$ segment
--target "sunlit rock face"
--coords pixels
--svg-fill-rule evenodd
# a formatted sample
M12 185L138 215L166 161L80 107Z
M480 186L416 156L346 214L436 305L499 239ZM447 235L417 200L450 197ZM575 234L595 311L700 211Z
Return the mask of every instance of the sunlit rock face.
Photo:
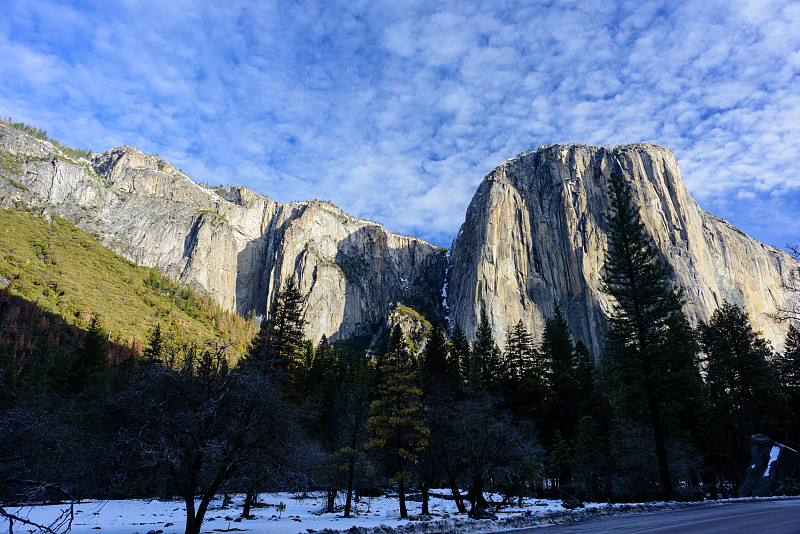
M786 253L759 243L722 220L701 210L685 189L672 151L649 143L608 148L558 144L527 152L498 167L480 184L449 254L422 240L391 234L381 225L351 217L327 202L280 203L242 187L203 188L161 158L126 146L76 162L49 143L0 125L0 207L47 207L98 238L105 246L138 263L156 268L173 279L204 292L226 309L262 316L288 276L293 276L307 297L307 334L315 342L324 334L333 340L356 336L371 337L387 323L390 312L402 303L432 318L448 318L451 326L458 323L473 337L481 309L486 309L496 340L502 347L508 328L522 320L537 339L556 302L563 309L576 339L582 339L597 357L611 300L599 290L607 244L605 217L609 207L608 182L613 172L629 183L647 229L674 270L674 281L686 291L686 313L694 323L706 320L725 299L744 307L758 330L779 349L786 328L770 317L790 299L780 283L798 265Z
M659 250L674 269L674 282L686 291L685 311L692 322L705 321L724 300L743 306L756 327L776 347L782 346L785 325L777 324L771 316L792 297L782 289L782 282L798 264L784 252L756 241L721 219L703 211L686 191L673 153L669 149L648 143L613 147L597 147L574 145L552 145L522 154L497 168L479 185L451 251L447 281L450 323L459 323L469 336L473 336L481 308L486 310L497 341L502 344L507 330L521 319L532 332L539 335L556 302L567 317L574 336L584 341L596 357L599 353L605 324L604 315L611 308L611 298L600 290L607 243L605 216L609 209L609 179L613 172L629 183L643 221Z
M390 234L382 225L357 219L324 202L282 204L243 187L206 188L198 185L160 157L146 154L134 148L124 147L93 155L92 160L72 161L51 145L0 124L0 149L14 165L0 170L0 206L52 207L55 212L98 238L100 242L129 259L157 269L173 279L208 294L224 308L263 316L287 276L293 276L308 299L306 314L308 336L316 342L324 334L333 340L355 336L371 336L383 323L395 303L405 302L434 316L439 313L439 296L446 262L443 250L422 240Z

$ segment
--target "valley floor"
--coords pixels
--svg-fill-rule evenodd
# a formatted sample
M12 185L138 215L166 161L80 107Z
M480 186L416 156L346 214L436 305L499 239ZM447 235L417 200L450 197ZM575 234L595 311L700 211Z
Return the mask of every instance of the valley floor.
M343 519L342 513L321 514L325 500L323 494L312 494L302 498L292 493L262 494L259 506L252 509L253 519L239 519L243 497L237 495L230 506L222 508L222 499L213 500L200 532L210 534L217 532L241 532L287 534L332 534L358 526L357 534L390 534L394 532L413 534L432 534L438 532L481 533L499 532L526 527L578 521L600 517L698 506L711 506L739 501L760 499L733 499L703 503L673 503L619 504L587 503L584 509L566 510L556 500L527 500L522 507L509 507L498 513L499 521L468 519L465 514L457 514L454 502L436 494L430 501L431 518L419 519L420 503L408 502L410 520L400 520L397 497L363 498L356 506L357 516ZM183 534L185 525L185 508L181 500L129 500L103 501L86 500L75 505L71 534ZM67 509L67 505L44 505L19 508L6 508L7 512L14 513L41 525L49 525ZM38 532L35 528L15 522L13 533ZM0 532L11 532L7 519L1 519ZM285 503L285 509L279 513L278 506ZM56 531L65 531L62 524Z
M411 520L400 520L397 497L363 498L356 506L357 516L343 519L341 511L335 514L319 514L325 503L324 494L312 494L304 498L289 493L263 494L259 500L261 505L251 510L256 519L237 520L241 514L242 496L235 496L232 506L222 509L222 499L212 501L201 531L205 533L246 531L260 533L297 534L326 529L345 530L354 526L372 528L384 525L394 528L419 522L420 502L407 502ZM185 526L185 506L181 500L129 500L96 501L92 500L82 501L75 506L71 533L78 534L146 534L151 531L167 534L182 534ZM67 508L64 504L5 509L40 524L48 525ZM548 511L564 511L559 500L526 500L524 506L506 508L498 514L500 518L525 513L542 514ZM438 496L432 496L430 501L431 521L446 520L473 522L457 512L454 502ZM33 528L15 522L14 532L29 532ZM8 520L0 520L0 533L9 531ZM280 514L275 507L283 502L287 507ZM486 526L487 521L475 522ZM587 507L601 506L588 503ZM337 501L337 507L344 504Z

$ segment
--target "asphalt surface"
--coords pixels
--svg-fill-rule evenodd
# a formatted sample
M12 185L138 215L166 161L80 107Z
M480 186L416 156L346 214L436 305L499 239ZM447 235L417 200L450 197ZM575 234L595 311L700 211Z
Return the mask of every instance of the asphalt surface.
M690 508L652 512L634 515L589 520L585 522L514 530L513 534L571 534L598 533L699 534L800 534L800 500L783 500L781 501L754 501L706 505Z

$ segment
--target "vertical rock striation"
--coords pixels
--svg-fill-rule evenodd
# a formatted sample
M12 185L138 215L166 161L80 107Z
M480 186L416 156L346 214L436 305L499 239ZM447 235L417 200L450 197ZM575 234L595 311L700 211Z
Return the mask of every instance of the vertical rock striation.
M0 173L0 206L47 207L93 235L112 250L140 264L156 268L173 279L212 296L219 305L244 315L263 315L287 276L294 276L308 299L306 314L309 338L316 341L324 334L333 340L355 336L371 336L381 325L396 302L404 302L435 316L440 312L436 290L444 278L445 257L438 248L421 240L393 235L380 225L358 219L325 202L281 204L243 187L203 188L158 156L145 154L134 148L124 147L93 155L92 161L72 161L49 143L0 125L0 150L6 163Z
M451 251L447 281L450 323L458 322L469 336L474 335L477 315L485 307L498 342L503 343L507 329L521 319L536 335L542 332L545 320L551 315L554 301L562 308L576 338L583 340L596 356L601 348L605 312L611 308L610 297L599 291L607 243L605 215L609 210L608 181L614 172L629 183L647 229L667 261L673 266L675 283L685 289L687 303L684 310L693 323L707 319L725 299L744 308L757 328L776 346L782 345L784 329L770 317L791 298L782 288L782 282L797 264L784 252L754 240L721 219L703 211L685 190L674 155L670 150L650 143L610 147L555 145L528 152L504 163L487 176L478 188Z
M481 309L486 308L497 342L503 344L507 329L522 320L535 335L539 335L556 302L561 306L576 338L583 340L597 357L605 325L604 312L611 308L609 297L600 291L606 244L607 183L612 172L629 182L646 227L674 271L675 282L686 290L686 313L693 322L706 320L724 300L743 306L758 330L780 348L785 330L770 317L790 299L781 283L798 264L782 251L757 242L722 220L704 212L686 192L672 151L648 143L607 148L560 144L525 153L498 167L481 183L468 209L465 220L448 255L424 241L391 234L381 225L351 217L325 201L282 204L242 187L203 188L161 158L127 146L92 155L92 161L71 159L49 143L0 125L0 206L48 208L96 236L105 245L135 262L156 268L172 278L208 294L226 309L263 315L287 276L294 276L307 298L308 337L316 341L323 333L333 340L375 334L397 304L404 304L433 318L446 315L473 337Z

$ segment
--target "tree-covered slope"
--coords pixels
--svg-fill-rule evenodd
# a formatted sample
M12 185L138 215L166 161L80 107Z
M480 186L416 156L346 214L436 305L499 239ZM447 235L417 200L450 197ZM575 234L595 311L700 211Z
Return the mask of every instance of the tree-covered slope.
M232 343L239 353L243 352L257 327L240 316L224 311L209 298L175 284L153 269L139 266L105 248L91 236L55 215L46 219L21 210L3 210L0 216L0 286L8 285L10 294L19 296L46 311L62 316L67 323L86 328L93 316L98 316L110 338L132 346L146 338L149 331L158 324L167 329L177 326L184 336L199 340L215 339Z

